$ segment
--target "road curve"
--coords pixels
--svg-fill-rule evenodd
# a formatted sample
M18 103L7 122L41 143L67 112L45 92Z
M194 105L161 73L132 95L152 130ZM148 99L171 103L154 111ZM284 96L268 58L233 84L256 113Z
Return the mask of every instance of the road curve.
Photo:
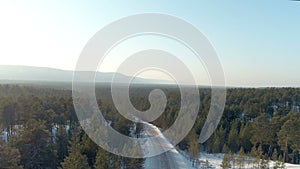
M143 130L143 135L147 137L152 136L157 136L161 137L163 141L157 141L150 139L143 145L142 146L145 152L145 153L154 152L158 152L159 150L170 149L170 150L162 154L153 157L149 157L145 159L144 168L147 169L192 169L191 165L190 164L185 157L180 154L174 147L163 135L159 129L159 128L151 124L146 122L142 122L144 131Z

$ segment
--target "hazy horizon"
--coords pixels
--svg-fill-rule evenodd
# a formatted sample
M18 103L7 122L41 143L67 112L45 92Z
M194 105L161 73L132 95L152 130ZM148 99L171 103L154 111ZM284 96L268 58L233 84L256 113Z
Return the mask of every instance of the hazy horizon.
M141 77L137 77L139 81L136 81L135 79L135 83L140 84L155 84L160 85L158 84L165 85L174 85L176 84L171 81L167 80L155 79ZM0 70L4 67L19 67L45 69L50 69L60 71L67 71L74 72L74 70L61 69L57 68L45 67L34 66L20 65L0 65ZM231 88L265 88L272 87L279 88L283 87L299 88L300 86L275 86L277 85L271 86L239 86L227 85L224 87ZM0 85L2 80L9 80L10 82L14 82L25 81L21 79L15 79L11 80L3 78L0 72ZM43 79L39 81L41 82L71 82L71 80L67 80L61 81L62 80L55 81L50 79L46 81L46 80ZM97 71L97 73L105 73L109 74L118 73L116 72L103 72ZM198 84L199 88L201 86L205 87L206 86L210 86L210 84ZM25 80L26 81L31 82L38 81L40 80ZM110 81L104 82L99 81L98 82L103 83L107 83ZM157 80L151 83L151 80ZM141 80L145 80L144 82Z
M167 2L161 2L157 5L158 1L145 2L135 1L130 3L124 2L98 2L94 3L75 1L70 6L67 2L53 1L40 2L36 1L17 2L9 1L0 1L0 19L2 23L0 30L0 43L1 47L0 54L1 58L0 65L18 65L53 68L65 70L74 70L79 56L87 41L99 30L104 26L118 19L138 13L164 13L178 17L192 24L204 34L214 47L223 67L227 86L246 86L251 87L282 86L300 87L299 68L300 22L297 21L300 14L300 3L293 1L254 1L242 3L238 1L222 2L190 2L172 1L172 5ZM101 68L100 72L114 72L126 56L134 50L142 49L148 46L155 48L159 47L166 50L173 50L180 54L179 58L185 60L191 68L199 66L201 70L195 74L199 77L198 84L210 84L208 76L203 65L194 62L192 54L183 47L169 39L152 36L144 36L130 39L120 45L110 53L109 57ZM140 77L161 80L167 77L155 72L147 72ZM146 43L139 43L141 41Z

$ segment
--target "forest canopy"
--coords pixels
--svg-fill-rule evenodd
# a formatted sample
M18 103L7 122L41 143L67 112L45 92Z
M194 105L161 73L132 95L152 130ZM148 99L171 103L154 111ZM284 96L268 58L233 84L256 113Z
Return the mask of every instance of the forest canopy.
M2 138L0 144L0 168L23 168L27 169L44 168L60 168L65 169L80 165L80 168L120 168L124 166L128 168L142 168L144 159L134 159L124 158L107 152L98 146L84 133L79 124L74 108L72 98L72 91L66 88L61 89L57 87L33 85L3 84L0 87L0 125L2 133ZM200 149L209 153L225 153L229 152L236 153L243 152L251 157L260 150L260 155L267 159L276 160L280 158L286 162L299 164L300 140L300 88L228 88L227 93L227 99L224 113L216 131L204 144L199 145L198 139L210 106L210 89L199 87L200 107L196 123L188 135L178 144L178 148L187 152L193 157L199 153ZM171 126L176 119L180 108L180 92L176 86L148 86L138 85L130 87L130 98L133 105L140 110L147 110L150 105L148 98L149 93L156 88L163 89L168 99L165 112L152 123L164 130ZM96 90L98 105L107 121L111 121L111 126L124 135L128 135L133 122L120 115L114 106L110 93L110 85L97 85ZM138 125L137 135L142 126Z

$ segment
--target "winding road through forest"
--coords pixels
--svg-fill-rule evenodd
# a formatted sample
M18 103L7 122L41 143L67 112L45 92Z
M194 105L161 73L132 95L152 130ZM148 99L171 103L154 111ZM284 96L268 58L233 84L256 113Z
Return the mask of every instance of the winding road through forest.
M142 146L146 154L147 153L152 153L159 152L162 150L170 149L170 150L162 154L155 156L146 158L144 165L144 169L192 169L191 163L182 155L178 152L174 146L164 137L159 128L150 123L144 122L142 122L144 131L143 132L144 135L149 137L154 136L158 136L162 139L154 140L156 139L148 139Z

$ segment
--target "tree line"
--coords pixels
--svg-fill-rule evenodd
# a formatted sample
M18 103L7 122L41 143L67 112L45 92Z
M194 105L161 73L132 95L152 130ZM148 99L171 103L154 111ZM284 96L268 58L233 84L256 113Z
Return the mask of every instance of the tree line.
M64 168L121 168L142 168L144 159L137 159L123 158L108 152L97 146L81 129L74 109L71 90L42 86L9 84L11 85L0 85L0 127L6 134L8 138L7 142L1 140L0 147L0 168ZM200 149L209 153L224 153L231 158L230 154L246 153L245 155L267 160L279 160L292 163L299 164L300 138L300 115L299 111L300 101L300 88L232 88L227 90L227 99L224 113L216 131L204 144L199 145L198 138L205 121L210 105L210 89L204 88L199 88L200 100L200 109L194 126L187 136L177 145L178 148L189 153L192 158L197 159ZM152 123L164 130L171 126L177 118L180 107L180 90L175 86L132 86L130 90L130 98L133 105L139 110L147 110L150 106L148 98L150 91L159 87L164 91L168 99L165 111L161 116ZM125 135L129 135L130 128L134 123L119 114L114 105L110 93L110 85L98 85L95 90L99 107L106 120L110 121L113 128Z
M45 169L52 169L56 168L65 169L115 169L122 168L131 169L142 168L144 159L134 159L121 157L106 151L94 143L87 135L80 126L74 108L70 90L63 90L47 87L20 85L0 85L0 123L1 131L5 139L0 139L0 168L10 169ZM99 97L98 101L102 108L103 115L111 122L111 126L123 134L129 135L129 130L133 123L116 113L116 109L112 107L107 98L103 98L102 101Z

